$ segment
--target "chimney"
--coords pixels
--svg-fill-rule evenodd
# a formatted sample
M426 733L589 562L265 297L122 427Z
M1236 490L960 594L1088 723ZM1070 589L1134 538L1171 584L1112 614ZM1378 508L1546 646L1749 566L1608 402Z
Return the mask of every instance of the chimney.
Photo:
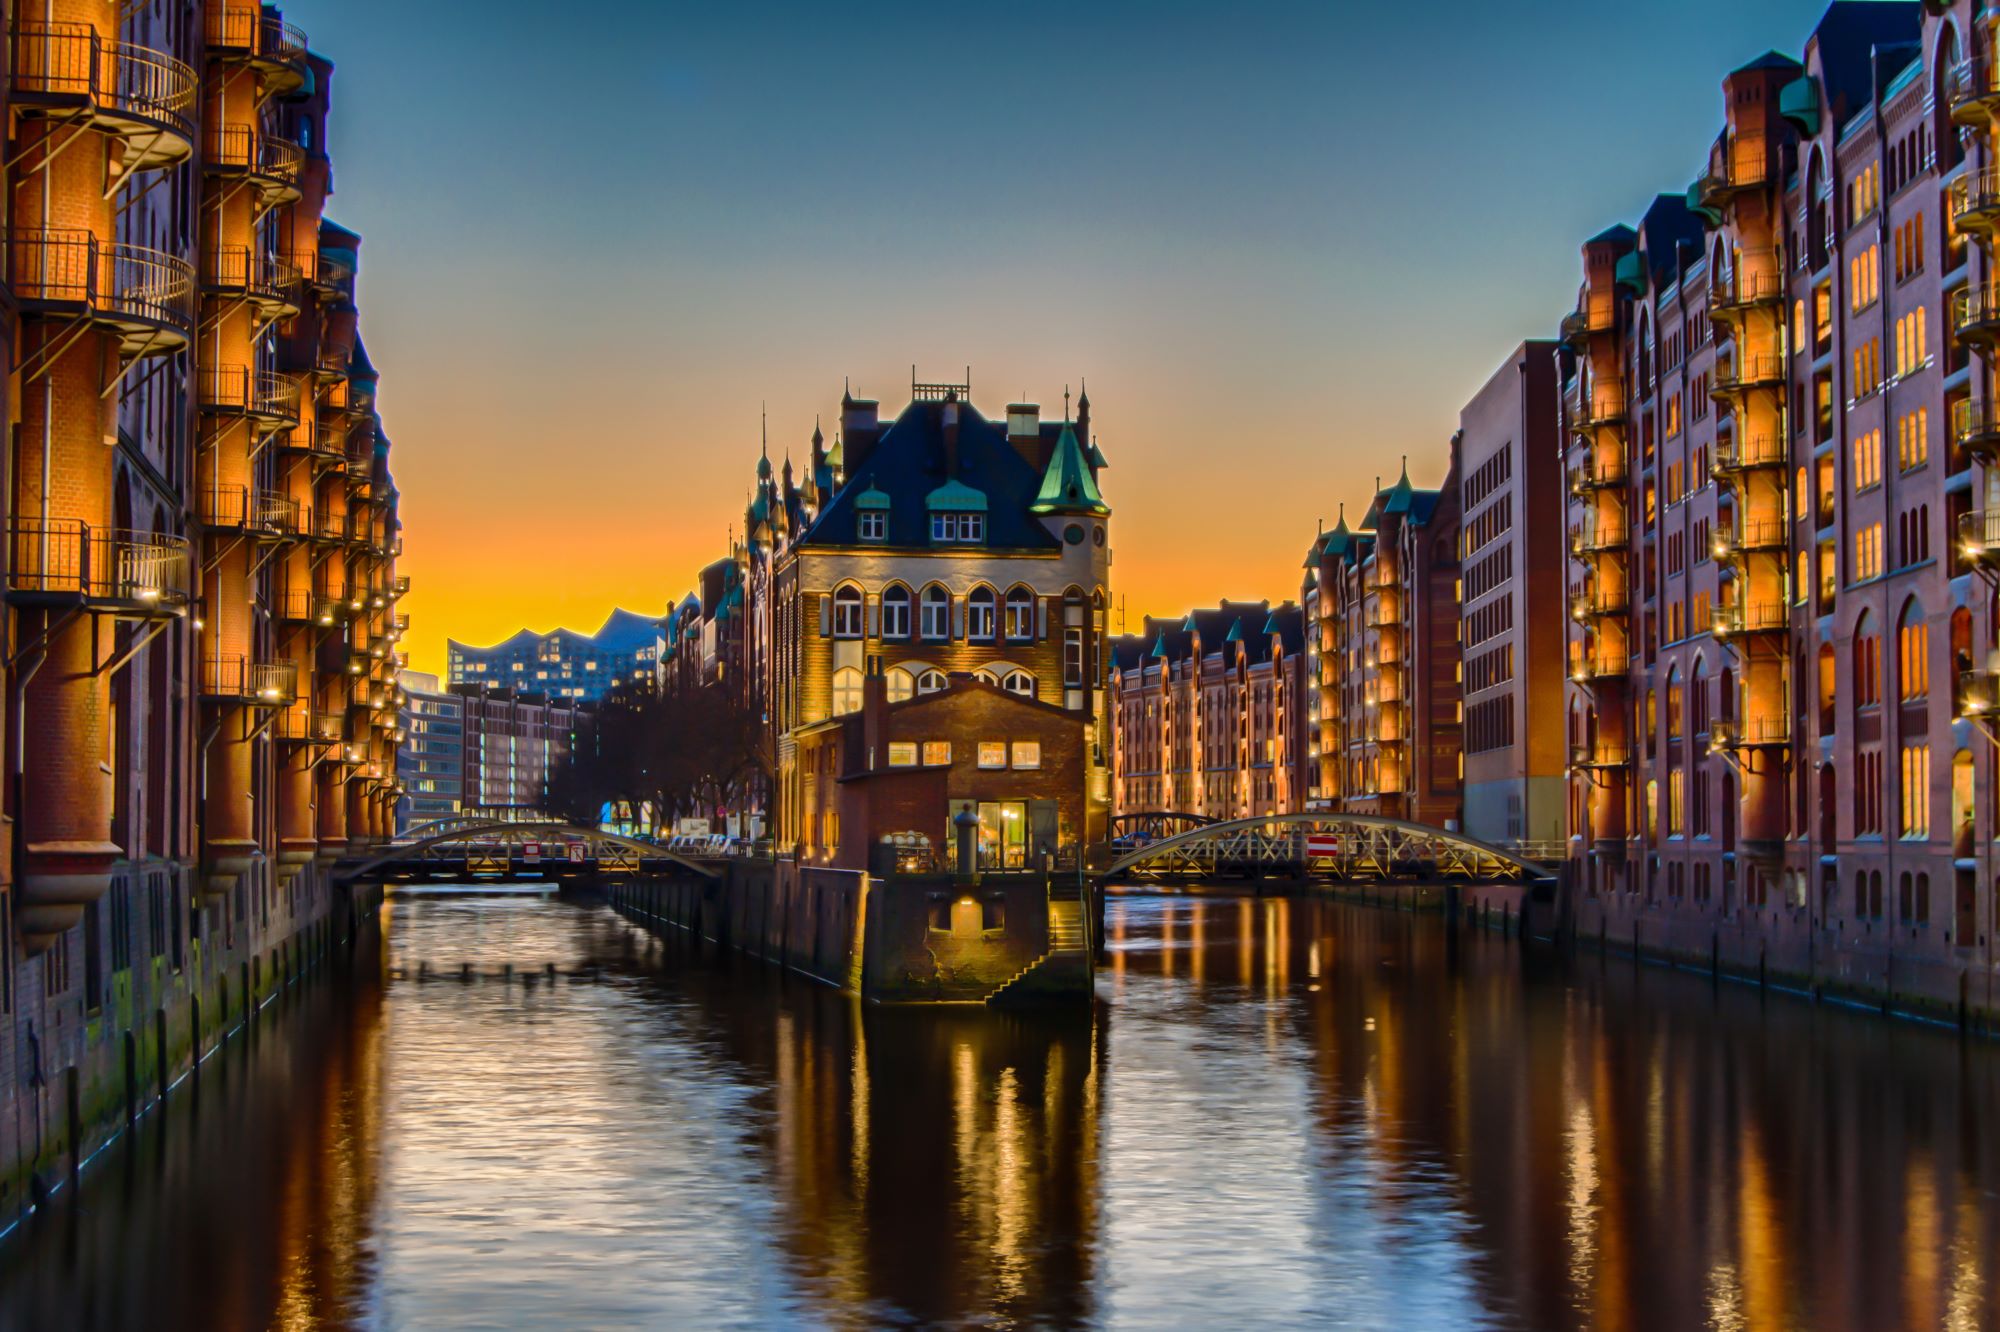
M955 392L947 394L940 408L940 420L942 429L945 475L947 481L955 480L958 475L959 406L957 396Z
M853 476L863 464L877 442L879 435L878 403L874 400L849 398L844 399L842 411L843 468L847 475Z
M1043 456L1038 404L1021 402L1007 405L1008 441L1024 459L1038 468L1046 468L1046 460Z
M865 755L865 769L871 771L887 766L886 729L887 686L881 656L869 657L863 685L862 708L862 748Z

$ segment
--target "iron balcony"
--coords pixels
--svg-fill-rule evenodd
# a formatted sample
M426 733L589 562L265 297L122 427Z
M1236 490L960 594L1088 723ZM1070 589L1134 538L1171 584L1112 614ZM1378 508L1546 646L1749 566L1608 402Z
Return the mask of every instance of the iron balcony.
M1953 330L1960 341L1969 345L1991 346L2000 336L2000 286L1990 284L1964 288L1952 296L1952 314Z
M1951 118L1956 124L1975 127L1987 125L2000 107L2000 81L1995 78L1996 68L1989 57L1973 57L1951 67L1947 81L1946 98Z
M1629 526L1622 518L1618 521L1596 523L1572 534L1571 550L1573 555L1579 558L1602 553L1621 551L1626 547L1629 537Z
M1958 535L1962 553L1967 561L1978 567L1990 569L2000 567L2000 511L1979 510L1961 514L1958 524Z
M1765 141L1755 137L1746 137L1732 142L1725 141L1712 150L1708 169L1697 179L1696 190L1699 201L1705 208L1720 208L1739 194L1761 189L1770 183L1769 161Z
M296 144L241 124L213 128L207 140L204 166L211 175L247 184L256 194L260 212L298 201L302 196L300 181L304 157L303 150Z
M96 528L77 520L16 520L8 524L9 554L8 586L10 599L19 604L76 606L122 618L145 619L182 614L191 599L192 549L186 538L156 533Z
M304 89L308 76L306 35L298 28L266 11L261 3L236 0L210 7L205 35L209 57L223 63L246 66L255 71L263 94L284 96Z
M276 737L281 742L312 745L340 744L343 740L343 720L339 714L315 711L295 703L281 713L273 724Z
M1744 606L1728 605L1716 606L1712 612L1712 631L1716 637L1725 639L1749 635L1784 634L1789 633L1789 616L1786 606L1781 602L1762 602Z
M212 530L242 531L260 538L287 540L296 538L301 532L300 507L296 501L277 492L255 491L246 486L220 486L202 491L200 517L204 526Z
M1978 402L1969 399L1953 404L1951 420L1953 440L1958 447L1977 457L1991 459L2000 455L2000 414L1992 401Z
M204 698L215 702L265 707L291 707L297 700L297 667L291 662L253 662L240 657L203 658L200 663L200 691Z
M1596 618L1603 618L1625 614L1629 608L1629 595L1625 589L1595 589L1574 594L1571 599L1572 618L1580 622Z
M1715 751L1723 751L1768 748L1785 748L1791 744L1791 731L1788 717L1780 714L1746 719L1712 719L1709 724L1710 748Z
M1592 685L1607 681L1623 681L1629 676L1629 655L1621 650L1602 650L1597 652L1585 651L1572 668L1571 679L1578 684Z
M8 283L24 315L72 321L81 319L119 332L124 354L129 357L169 355L189 345L196 323L194 267L165 252L129 245L104 243L84 229L17 227L7 231Z
M1627 483L1629 474L1625 457L1622 450L1606 453L1594 451L1570 473L1572 493L1581 495L1593 490L1621 488Z
M294 263L249 246L216 246L207 253L201 284L204 294L243 301L250 307L261 325L297 316L301 312L304 286L303 275Z
M1748 554L1786 551L1789 545L1786 525L1782 519L1746 519L1740 521L1736 529L1717 528L1714 540L1714 553L1718 559L1731 559Z
M1952 183L1949 199L1952 225L1958 232L1991 236L2000 221L2000 170L1988 169L1968 173Z
M1629 766L1631 759L1630 751L1626 747L1609 745L1601 743L1574 745L1571 751L1571 768L1583 770L1610 770Z
M1739 352L1729 363L1716 365L1711 388L1711 398L1726 401L1740 394L1756 389L1782 386L1787 378L1783 357L1775 354L1746 355Z
M1729 481L1739 474L1757 470L1776 469L1781 471L1787 467L1788 461L1782 439L1769 436L1756 436L1748 439L1734 439L1716 442L1711 464L1711 473L1717 480Z
M320 627L331 627L337 624L344 610L343 603L332 597L307 589L287 589L277 596L273 614L282 623Z
M122 140L124 147L117 170L121 180L138 172L170 167L193 156L200 77L192 67L163 52L140 45L105 39L90 23L44 23L16 21L12 33L10 106L24 117L44 117L72 126L82 125Z
M300 412L300 390L298 382L285 375L246 367L225 365L205 367L199 376L198 399L201 411L215 415L246 417L263 433L297 426Z
M1726 320L1755 309L1782 306L1785 296L1784 274L1781 259L1775 250L1745 251L1737 256L1734 266L1726 273L1713 276L1708 295L1708 307L1712 317Z

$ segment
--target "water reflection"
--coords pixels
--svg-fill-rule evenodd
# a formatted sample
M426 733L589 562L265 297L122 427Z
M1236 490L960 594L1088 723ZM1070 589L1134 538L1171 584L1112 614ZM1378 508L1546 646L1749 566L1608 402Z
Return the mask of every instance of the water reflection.
M2000 1050L1937 1032L1615 961L1549 968L1498 938L1449 939L1436 921L1329 903L1221 898L1118 899L1096 1011L1050 1022L971 1011L872 1009L757 964L647 939L601 909L526 899L401 899L389 910L385 974L309 991L204 1072L201 1087L105 1158L80 1194L0 1247L0 1325L25 1327L1143 1325L1974 1327L1999 1324L2000 1170L1983 1132L2000 1110Z

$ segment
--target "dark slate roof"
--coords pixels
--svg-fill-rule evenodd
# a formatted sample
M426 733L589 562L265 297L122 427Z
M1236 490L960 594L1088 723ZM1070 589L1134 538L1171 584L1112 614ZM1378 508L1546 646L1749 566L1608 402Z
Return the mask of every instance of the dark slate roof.
M1701 218L1689 207L1685 193L1659 195L1648 209L1640 225L1654 289L1664 288L1676 280L1685 267L1699 260L1704 253L1704 228Z
M1608 228L1590 239L1586 244L1610 243L1628 245L1636 241L1636 234L1631 227L1621 223Z
M1136 670L1142 666L1153 641L1142 635L1127 634L1112 638L1109 647L1114 670L1121 672Z
M1774 50L1770 50L1748 63L1737 68L1734 73L1751 72L1770 69L1793 71L1802 69L1798 61ZM1900 7L1908 7L1906 2Z
M1205 653L1215 651L1226 641L1238 622L1247 619L1249 623L1244 632L1252 633L1268 619L1270 607L1268 601L1252 602L1225 602L1216 607L1197 609L1190 612L1183 624L1184 629L1199 633Z
M1042 474L1007 441L1004 424L988 421L969 403L959 403L958 477L946 477L940 402L912 402L885 430L872 450L852 470L801 540L802 544L846 545L858 542L854 499L872 487L890 496L887 545L925 548L931 544L926 498L951 479L973 487L988 498L986 547L1001 549L1058 549L1061 543L1029 512L1042 485Z
M1277 637L1287 655L1303 652L1305 643L1305 620L1303 608L1291 603L1287 603L1273 610L1264 627L1264 635Z
M1877 82L1869 66L1872 49L1916 43L1921 39L1922 7L1903 0L1840 0L1829 7L1813 33L1818 51L1825 100L1835 129L1872 104Z

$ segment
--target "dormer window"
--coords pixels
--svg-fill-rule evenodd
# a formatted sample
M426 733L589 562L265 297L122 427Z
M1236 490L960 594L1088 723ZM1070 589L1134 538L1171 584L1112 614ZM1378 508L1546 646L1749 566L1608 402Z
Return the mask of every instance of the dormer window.
M887 518L891 503L889 495L877 487L871 485L855 499L858 540L864 542L887 542Z
M860 512L859 517L859 538L864 541L881 541L886 539L886 513L878 510Z
M942 512L932 514L932 538L933 542L963 544L983 542L985 535L985 514L973 512Z

